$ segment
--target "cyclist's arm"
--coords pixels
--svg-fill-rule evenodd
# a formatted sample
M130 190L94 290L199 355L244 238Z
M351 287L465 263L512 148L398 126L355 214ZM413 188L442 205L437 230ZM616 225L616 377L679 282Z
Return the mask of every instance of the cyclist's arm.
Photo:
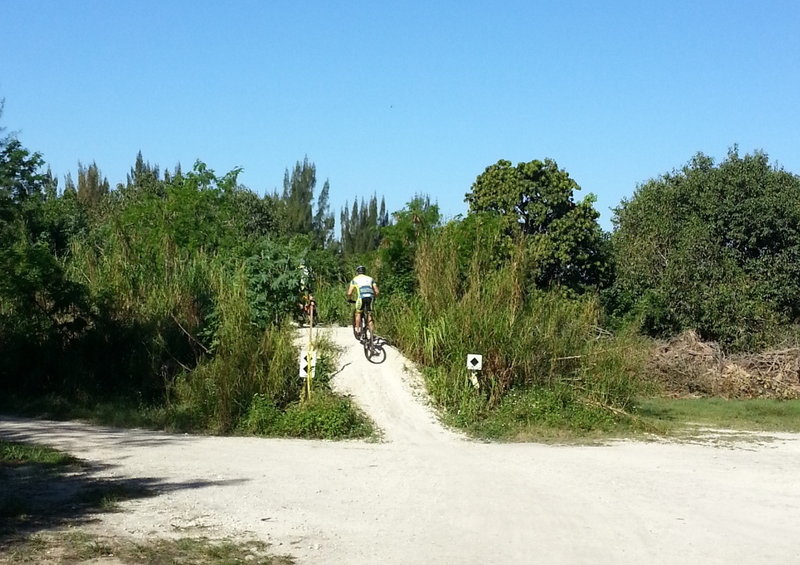
M374 296L375 294L376 298L379 293L379 290L377 285L374 281L372 285L374 292Z
M352 283L348 286L348 290L346 295L348 300L350 300L354 290L356 287Z

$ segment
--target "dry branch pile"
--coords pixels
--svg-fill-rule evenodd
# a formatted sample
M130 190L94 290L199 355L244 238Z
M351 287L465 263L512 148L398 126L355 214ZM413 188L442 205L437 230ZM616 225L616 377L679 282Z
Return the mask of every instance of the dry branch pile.
M727 398L774 398L783 399L800 398L800 347L771 351L755 354L725 355L714 342L702 342L694 331L688 331L669 341L659 344L653 349L649 363L649 371L658 381L663 383L668 393L677 396L717 396Z

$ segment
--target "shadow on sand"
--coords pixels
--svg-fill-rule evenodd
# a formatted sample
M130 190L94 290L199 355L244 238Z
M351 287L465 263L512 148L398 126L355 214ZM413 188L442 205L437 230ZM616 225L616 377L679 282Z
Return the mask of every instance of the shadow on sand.
M242 479L224 480L198 480L179 482L170 482L154 477L130 477L108 476L113 465L98 464L75 459L68 462L56 464L40 463L18 463L0 460L0 554L10 544L21 537L66 525L77 526L95 521L100 513L117 511L116 504L128 500L153 497L178 490L203 488L220 485L241 483ZM0 438L7 442L23 443L33 432L3 429ZM145 440L130 440L146 446ZM115 434L115 430L109 430L104 433Z

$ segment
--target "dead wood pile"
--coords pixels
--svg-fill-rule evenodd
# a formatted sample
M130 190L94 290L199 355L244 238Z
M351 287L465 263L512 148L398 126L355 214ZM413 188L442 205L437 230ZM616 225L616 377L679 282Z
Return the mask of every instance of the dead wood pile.
M754 354L725 355L714 342L703 342L694 331L687 331L673 339L659 344L653 349L649 362L649 372L664 385L668 393L675 396L715 396L727 398L768 398L787 399L800 398L800 346Z

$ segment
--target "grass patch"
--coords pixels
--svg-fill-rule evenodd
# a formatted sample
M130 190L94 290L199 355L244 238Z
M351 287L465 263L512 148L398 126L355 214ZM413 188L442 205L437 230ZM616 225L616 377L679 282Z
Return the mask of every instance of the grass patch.
M373 435L374 431L372 425L366 417L360 413L349 399L340 397L328 392L321 391L314 394L308 401L290 406L282 416L279 429L285 436L324 439L366 438Z
M166 429L170 427L172 416L165 406L147 406L135 403L126 398L108 399L70 398L56 394L49 394L31 398L11 396L0 403L0 409L3 413L17 416L49 419L62 421L71 420L78 420L100 425L123 428Z
M54 466L70 465L78 463L79 460L68 454L45 446L0 440L0 464L5 465L31 465Z
M570 443L589 443L613 438L637 436L647 433L662 433L666 428L632 413L624 413L578 397L565 387L560 389L544 388L513 391L505 396L495 409L481 409L476 404L477 412L466 411L444 416L447 423L463 429L476 438L490 440L519 442Z
M747 400L731 400L719 398L698 398L686 399L650 398L641 400L627 413L616 413L545 389L516 392L508 395L496 409L480 414L446 414L445 419L448 423L464 429L476 438L501 441L532 441L548 443L585 443L620 438L642 438L647 436L680 437L696 434L698 428L721 429L755 432L800 432L800 400L751 399Z
M800 432L800 400L750 399L696 398L686 399L651 398L640 401L636 412L645 420L670 430L679 431L693 425L740 430L759 431Z
M41 509L41 502L29 492L30 485L53 483L58 477L79 468L81 462L69 454L47 447L38 445L0 440L0 516L4 523L0 525L0 535L9 528L26 521Z
M240 564L275 565L289 565L295 563L290 557L270 555L268 544L258 541L235 542L230 540L213 540L206 538L155 539L142 542L129 539L112 538L80 532L62 532L51 533L21 537L1 546L0 563L51 563L76 564L90 560L115 559L121 563L152 564L173 564L177 565L203 563L212 563L226 565Z

